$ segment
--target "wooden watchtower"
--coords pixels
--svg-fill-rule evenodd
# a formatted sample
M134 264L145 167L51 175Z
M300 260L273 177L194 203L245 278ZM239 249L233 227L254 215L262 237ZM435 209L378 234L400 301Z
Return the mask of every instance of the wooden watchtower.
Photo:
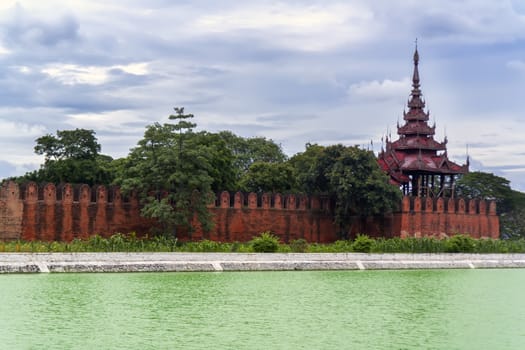
M408 111L403 112L404 125L400 126L398 121L397 130L399 137L395 142L387 135L385 144L378 156L379 165L389 176L392 184L400 186L405 195L436 197L453 197L455 179L460 175L468 172L469 162L467 157L467 164L461 165L455 163L448 159L446 146L447 142L446 135L443 142L434 141L435 127L428 124L429 112L425 110L425 102L422 97L418 67L419 61L419 54L416 46L413 58L414 64L414 69L412 81L412 89L408 103Z

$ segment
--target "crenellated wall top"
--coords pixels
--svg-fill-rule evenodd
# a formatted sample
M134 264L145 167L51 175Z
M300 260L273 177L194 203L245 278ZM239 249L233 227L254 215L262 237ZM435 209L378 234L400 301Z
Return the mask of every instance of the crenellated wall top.
M19 199L20 197L20 190L18 185L14 182L10 181L8 182L3 183L0 189L0 199L4 200L13 199Z
M19 186L14 182L8 182L8 187L14 189L18 198L30 203L43 202L47 204L51 204L57 202L63 202L64 204L81 203L85 204L98 203L102 204L116 202L130 202L136 200L135 195L127 196L123 196L119 187L93 186L92 187L84 184L79 185L67 184L54 185L53 183L39 184L32 182Z
M462 198L441 198L420 197L404 196L402 202L402 212L430 212L464 214L473 214L496 215L496 201L491 201L479 200L475 199L469 200Z
M27 203L33 203L42 202L48 205L58 202L65 204L81 203L79 205L89 205L95 203L102 205L109 203L123 203L127 202L138 203L136 196L124 196L119 187L94 186L66 184L57 185L50 183L40 185L30 182L20 186L12 181L4 183L1 188L0 199L5 200L10 198L23 200ZM315 196L284 194L230 192L224 191L215 195L215 200L208 206L219 208L254 209L316 210L327 212L332 212L332 204L329 196ZM466 200L462 198L433 198L404 196L400 207L402 212L433 212L496 215L496 205L495 201L473 200Z

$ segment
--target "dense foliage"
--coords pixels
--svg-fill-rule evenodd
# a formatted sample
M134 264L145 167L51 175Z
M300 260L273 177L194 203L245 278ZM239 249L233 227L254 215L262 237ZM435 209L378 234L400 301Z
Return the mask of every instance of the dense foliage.
M250 243L254 252L265 253L272 253L277 251L279 247L279 238L271 234L271 232L263 232L260 236L254 237Z
M284 163L287 159L280 146L274 143L274 142L263 137L245 138L236 135L229 131L221 131L217 135L224 140L228 148L232 152L234 159L234 168L236 169L238 179L240 179L248 170L252 164L257 162L268 163Z
M268 232L256 237L250 242L242 243L238 242L224 243L207 240L195 242L180 242L175 237L158 236L139 238L132 234L128 235L116 234L108 238L93 236L86 240L76 239L70 242L56 242L20 241L0 242L0 252L279 252L283 253L294 252L327 253L346 252L384 253L525 253L525 239L511 240L476 239L464 235L458 235L445 239L438 239L429 237L419 238L409 238L373 239L361 234L354 240L340 240L330 244L309 243L302 239L292 241L288 244L280 243L277 238Z
M210 230L212 224L211 215L207 208L214 181L225 181L215 173L220 169L220 163L229 161L221 158L224 154L228 155L223 143L215 144L200 141L203 135L195 136L193 129L196 125L189 121L194 115L184 113L184 108L176 108L176 114L169 117L176 124L168 123L162 124L156 123L147 127L143 138L131 152L120 176L117 180L125 194L136 190L143 204L142 213L144 217L156 219L160 226L161 232L172 232L175 237L177 228L181 228L191 233L193 226L193 218L197 218L204 231Z
M44 162L38 170L26 174L14 180L20 183L28 181L62 183L83 183L91 185L98 184L110 184L114 178L114 170L111 164L113 160L110 156L100 154L101 147L97 140L94 130L78 129L73 130L67 130L57 131L56 136L48 134L36 139L35 153L44 156Z
M513 191L510 186L510 182L506 179L493 174L477 171L465 174L456 182L456 192L457 196L470 199L484 199L496 201L499 214L513 209L514 205L512 197Z
M378 215L390 212L396 209L401 199L401 193L399 189L389 184L388 177L379 167L373 152L361 149L356 146L349 147L341 145L324 146L307 144L305 152L296 155L289 161L296 170L298 184L300 189L307 193L327 194L335 200L335 219L340 228L342 238L347 237L353 226L357 217L362 216Z
M483 199L496 201L498 213L500 216L500 227L501 237L506 238L525 238L525 193L513 190L510 186L510 182L504 178L490 173L478 172L471 172L464 175L457 181L456 192L458 196L470 199Z
M239 189L246 192L255 192L262 193L267 192L284 194L294 192L296 189L296 180L293 167L287 163L270 163L258 161L253 163L239 181Z

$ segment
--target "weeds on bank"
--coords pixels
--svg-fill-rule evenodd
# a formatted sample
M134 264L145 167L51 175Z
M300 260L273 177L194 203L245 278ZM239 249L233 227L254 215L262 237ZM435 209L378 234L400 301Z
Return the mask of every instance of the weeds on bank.
M330 244L310 243L303 239L293 240L287 244L279 242L278 238L269 232L265 232L255 237L249 242L243 243L237 242L225 243L208 240L203 240L195 242L181 242L173 237L159 236L138 238L134 233L126 235L118 233L107 238L97 235L84 240L76 239L69 242L13 241L0 241L0 252L225 252L239 252L322 253L355 252L369 253L525 253L525 239L510 240L474 239L467 235L456 235L446 239L438 239L430 237L416 238L383 238L373 239L365 235L358 235L355 240L340 240Z

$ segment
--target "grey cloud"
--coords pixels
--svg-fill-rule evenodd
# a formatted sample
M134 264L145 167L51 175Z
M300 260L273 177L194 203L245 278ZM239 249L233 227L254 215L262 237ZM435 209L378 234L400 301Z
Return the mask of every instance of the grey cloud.
M264 131L276 130L280 128L277 126L270 126L266 125L266 126L254 123L238 124L240 123L213 123L207 123L207 127L212 130L215 131L229 130L237 134L242 135L249 137L257 136L261 136Z
M352 140L358 143L362 140L369 140L373 137L372 135L355 133L342 131L338 131L333 129L318 129L320 130L310 131L296 136L302 138L311 142L321 142L325 141L338 142L346 142L350 141L353 146Z
M425 37L430 39L454 35L464 32L465 24L460 18L451 13L441 12L419 17L416 23L416 32Z
M284 60L289 61L296 59L304 59L299 53L283 48L275 47L270 38L258 37L254 38L246 36L244 32L242 36L236 36L220 34L211 34L202 37L180 38L176 37L169 41L160 40L156 37L149 41L149 38L142 38L137 44L142 45L152 52L161 53L168 56L173 56L193 61L197 56L200 63L221 65L222 64L230 65L235 62L248 62L251 64L262 62L266 64L278 64Z
M19 175L18 173L17 175L17 170L20 168L15 165L6 161L0 160L0 179L3 178ZM28 170L32 169L36 169L35 165L25 165Z
M156 81L161 78L157 75L153 74L144 74L142 75L129 73L119 68L114 68L108 71L108 82L104 83L103 89L125 88L136 87L143 87L151 83Z
M468 147L473 149L478 148L482 149L489 148L497 146L497 144L496 143L478 142L476 143L468 143Z
M139 102L130 97L124 97L114 96L105 89L97 87L83 85L65 86L58 84L51 83L46 86L46 89L41 89L39 93L39 103L33 104L44 107L55 108L61 109L68 113L84 113L88 112L93 113L133 108L140 106Z
M48 106L51 106L64 109L64 112L71 113L96 113L126 109L140 106L137 104L133 104L130 100L122 98L106 98L92 94L88 95L78 96L73 93L70 94L64 94L52 98L48 98Z
M74 85L65 85L40 73L33 73L27 74L10 72L0 84L0 97L3 107L14 106L23 106L27 108L40 107L61 108L70 112L97 112L131 108L135 108L141 105L137 98L114 95L120 91L135 86L144 87L152 77L134 75L118 70L113 70L110 74L110 80L107 84L99 85L78 84Z
M5 25L5 32L4 39L11 47L22 46L30 47L35 45L48 46L56 46L63 43L75 43L79 38L79 24L74 16L69 14L61 16L55 21L46 22L32 17L18 2L12 11L11 19Z
M521 191L525 191L525 170L522 166L510 165L506 165L494 167L495 166L489 166L479 161L471 156L470 159L470 171L480 171L490 173L492 173L497 176L500 176L510 181L510 184L513 189Z
M318 116L311 114L297 114L291 113L289 114L276 114L261 116L256 117L255 120L259 122L267 122L281 124L287 124L291 122L295 122L309 120L314 120L318 118Z

